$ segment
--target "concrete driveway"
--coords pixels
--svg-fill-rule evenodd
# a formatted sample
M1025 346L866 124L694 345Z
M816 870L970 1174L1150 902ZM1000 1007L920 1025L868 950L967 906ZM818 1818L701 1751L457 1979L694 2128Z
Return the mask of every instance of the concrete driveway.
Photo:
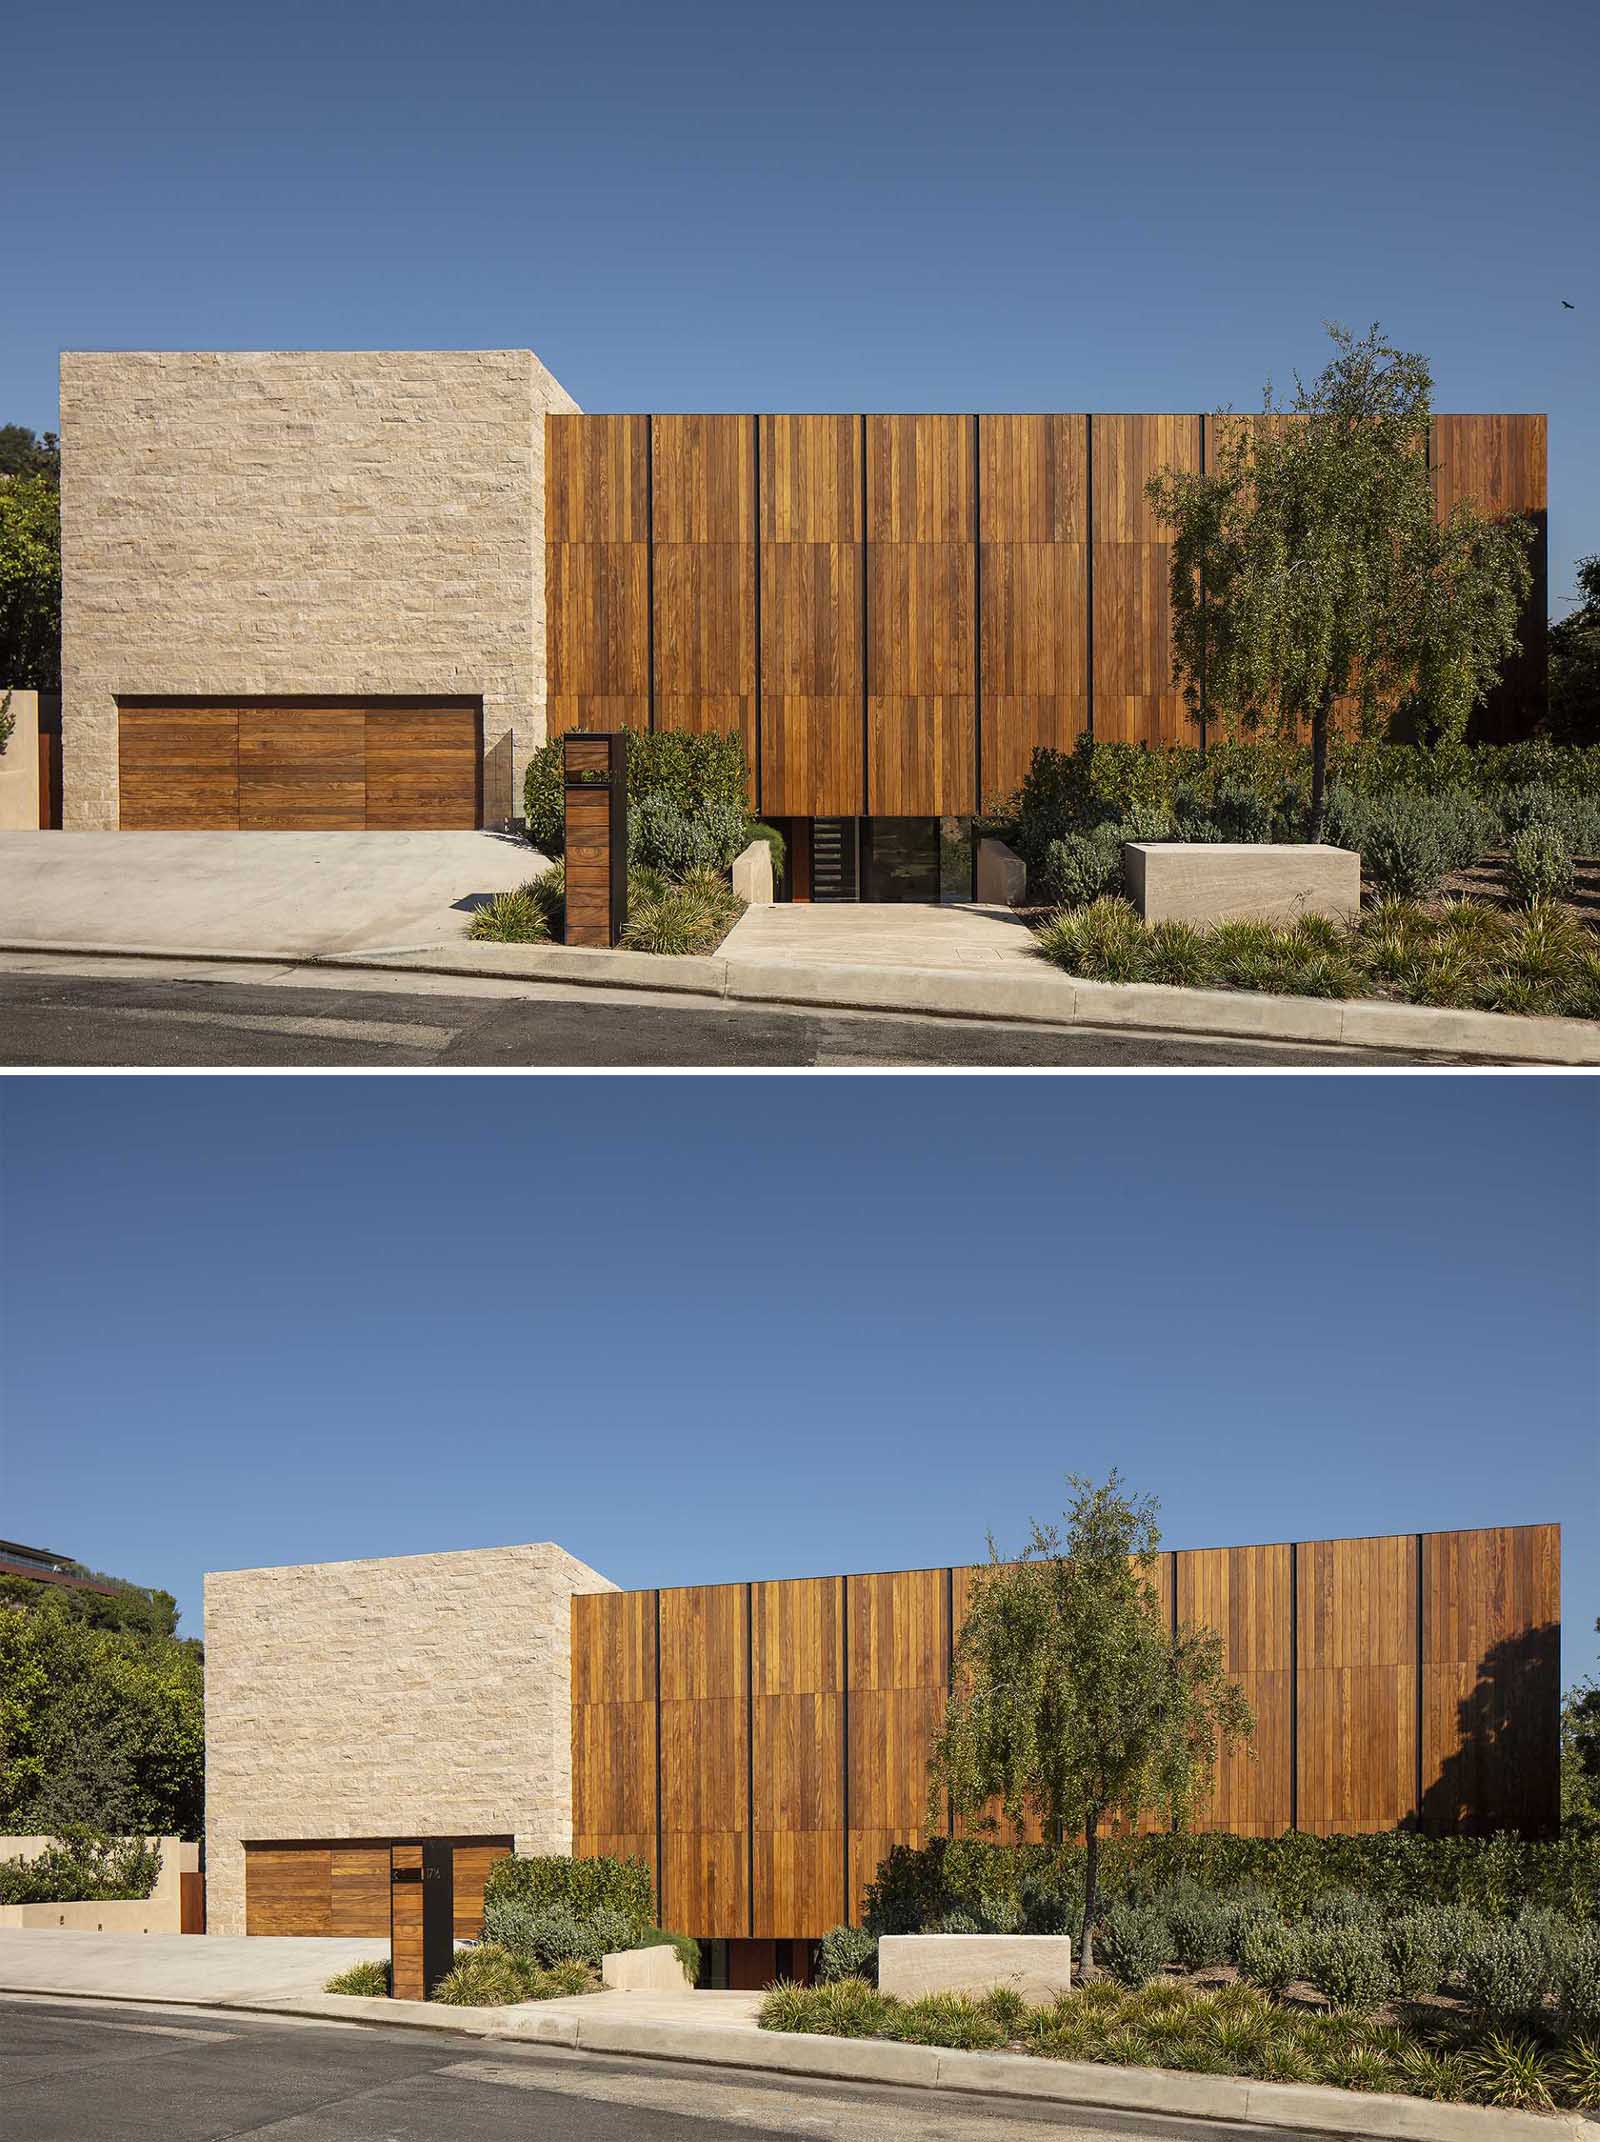
M321 1995L327 1978L361 1960L388 1958L389 1944L384 1939L95 1933L60 1930L0 1928L0 1991L57 1994L184 2003L242 2002L250 2004Z
M526 883L547 865L521 838L487 832L24 832L0 832L0 945L175 953L254 953L306 957L329 952L384 952L434 947L462 939L474 908L494 893Z

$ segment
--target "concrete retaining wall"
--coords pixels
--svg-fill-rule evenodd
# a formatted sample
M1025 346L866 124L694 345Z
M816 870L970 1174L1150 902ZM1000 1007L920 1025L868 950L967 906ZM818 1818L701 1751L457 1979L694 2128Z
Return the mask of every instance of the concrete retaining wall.
M1011 1989L1032 2005L1047 2005L1071 1988L1071 1941L1067 1936L919 1934L881 1937L878 1953L878 1982L882 1991L910 2001L929 1994L958 1993L979 1997L996 1988Z
M199 1871L200 1851L198 1843L166 1837L148 1840L160 1846L161 1864L153 1894L146 1900L65 1901L0 1906L0 1927L134 1933L181 1933L181 1874ZM59 1841L47 1836L0 1836L0 1860L33 1859Z
M0 831L37 830L39 825L38 692L16 688L10 691L9 711L15 724L7 748L0 755ZM0 683L0 708L5 706L8 688ZM4 1841L0 1839L0 1856L4 1856Z

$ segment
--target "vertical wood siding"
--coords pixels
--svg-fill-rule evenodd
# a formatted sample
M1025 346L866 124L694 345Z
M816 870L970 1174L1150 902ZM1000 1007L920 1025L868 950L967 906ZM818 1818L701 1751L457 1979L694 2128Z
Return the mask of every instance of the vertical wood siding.
M1230 433L1274 420L1225 414L549 416L545 419L549 730L645 726L742 734L763 812L776 816L963 814L1002 803L1021 783L1036 745L1068 749L1079 734L1159 746L1198 741L1200 730L1171 674L1170 547L1144 496L1144 482L1164 467L1199 469ZM1430 454L1440 514L1462 497L1493 513L1526 512L1540 529L1536 585L1523 622L1523 650L1475 722L1475 733L1500 739L1527 733L1544 704L1546 421L1541 415L1436 416ZM194 809L231 811L236 770L198 729L182 743L205 763Z
M658 1680L655 1593L584 1595L573 1600L574 1850L655 1853L655 1700L662 1719L661 1814L666 1922L703 1937L811 1938L860 1911L877 1866L892 1845L927 1839L926 1757L945 1708L952 1641L967 1613L975 1569L963 1567L663 1591ZM1319 1834L1388 1830L1418 1811L1428 1832L1555 1829L1559 1679L1559 1528L1532 1527L1161 1553L1153 1577L1162 1618L1215 1629L1259 1722L1252 1751L1224 1758L1194 1826L1268 1837L1294 1826Z
M844 1578L810 1579L752 1585L752 1670L754 1937L816 1937L845 1918L844 1855Z
M1423 1817L1428 1829L1486 1834L1505 1828L1550 1834L1559 1818L1559 1527L1531 1526L1425 1535L1423 1543Z
M978 419L981 738L983 807L999 806L1021 785L1036 746L1068 750L1088 727L1087 510L1087 415L994 415Z
M665 1590L660 1595L660 1652L662 1923L712 1937L741 1937L748 1933L749 1766L750 1686L747 1635L748 1586L724 1585Z
M1290 1613L1292 1552L1288 1544L1183 1552L1176 1555L1178 1622L1217 1630L1223 1637L1225 1669L1242 1689L1254 1712L1257 1726L1251 1747L1220 1756L1207 1802L1195 1812L1193 1828L1271 1837L1292 1826L1293 1656Z
M757 763L756 704L755 419L745 415L652 417L652 509L655 718L659 729L740 734L753 775Z

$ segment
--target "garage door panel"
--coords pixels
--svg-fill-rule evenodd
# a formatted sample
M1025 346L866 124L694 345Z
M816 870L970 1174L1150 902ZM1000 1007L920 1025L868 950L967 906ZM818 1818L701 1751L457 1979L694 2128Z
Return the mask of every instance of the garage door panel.
M239 825L243 830L362 830L365 823L365 724L361 711L297 709L241 709L238 715Z
M368 711L365 717L365 825L375 829L474 829L479 823L479 723L475 707Z
M193 706L122 710L119 735L120 821L125 829L227 830L238 825L238 717L235 708Z
M350 701L320 705L228 702L121 705L119 709L120 824L128 830L470 830L481 825L481 716L477 702L415 704Z
M322 1936L333 1934L332 1881L332 1853L328 1848L251 1846L246 1848L246 1933Z

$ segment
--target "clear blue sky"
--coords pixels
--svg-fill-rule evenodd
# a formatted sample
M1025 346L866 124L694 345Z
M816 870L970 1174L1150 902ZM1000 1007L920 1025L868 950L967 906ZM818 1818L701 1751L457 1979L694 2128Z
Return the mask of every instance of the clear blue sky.
M0 1532L175 1591L196 1628L203 1569L557 1539L624 1585L925 1565L982 1557L985 1530L1018 1545L1030 1515L1057 1512L1063 1474L1120 1468L1162 1498L1168 1542L1186 1546L1560 1519L1565 1528L1566 1668L1591 1665L1600 1592L1597 1438L1596 1086L1564 1079L1365 1079L1345 1075L1280 1079L9 1079L1 1090Z
M606 0L549 9L518 0L317 0L248 9L192 0L22 0L8 12L0 420L55 424L57 350L67 347L534 346L586 408L1181 408L1255 404L1265 375L1317 368L1324 317L1385 327L1435 360L1440 407L1546 409L1552 418L1552 597L1571 593L1573 556L1600 548L1600 280L1593 211L1600 174L1600 11L1588 0L1352 0L1335 10L1180 0L989 0L989 4Z

